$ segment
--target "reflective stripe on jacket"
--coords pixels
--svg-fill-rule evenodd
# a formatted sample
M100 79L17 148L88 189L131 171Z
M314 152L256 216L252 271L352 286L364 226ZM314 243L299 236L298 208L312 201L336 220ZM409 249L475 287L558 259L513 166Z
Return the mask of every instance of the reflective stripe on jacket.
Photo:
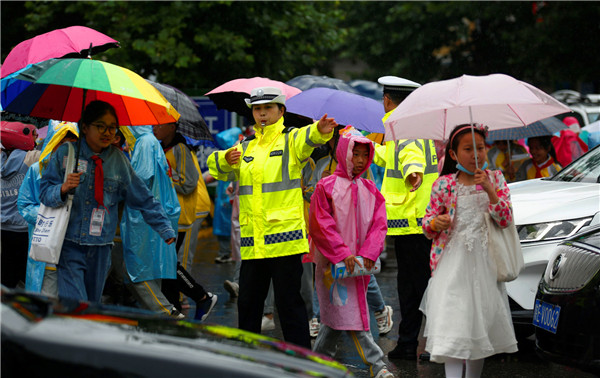
M388 235L396 235L419 234L423 233L421 226L423 217L430 198L432 184L438 178L437 159L435 146L432 140L404 140L388 141L385 145L377 146L374 163L385 168L385 172L381 191L386 200L386 205L388 228ZM423 180L421 186L414 192L410 192L411 186L406 177L413 173L423 173ZM388 112L384 117L383 122L392 113Z
M283 116L275 124L264 127L255 124L256 134L233 148L242 152L239 162L231 167L224 158L227 151L215 151L209 157L207 162L211 176L219 180L239 180L239 190L240 212L239 219L241 231L241 255L243 260L278 257L308 252L301 182L301 171L315 147L326 142L334 134L321 134L317 128L317 123L298 129L285 129Z

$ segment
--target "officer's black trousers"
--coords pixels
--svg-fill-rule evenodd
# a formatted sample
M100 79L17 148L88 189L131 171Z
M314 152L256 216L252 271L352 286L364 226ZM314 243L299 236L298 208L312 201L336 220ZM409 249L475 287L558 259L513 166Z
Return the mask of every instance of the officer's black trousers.
M310 349L311 345L308 324L308 319L305 304L300 294L302 269L301 254L295 255L262 259L242 260L239 282L240 288L238 302L238 328L260 334L264 303L266 298L271 280L273 279L274 299L283 333L284 340Z
M423 315L419 309L420 303L427 286L430 275L430 266L429 268L431 241L422 234L393 236L398 269L397 282L400 311L402 318L399 327L399 334L398 345L406 349L417 348L418 342L418 337L422 323Z

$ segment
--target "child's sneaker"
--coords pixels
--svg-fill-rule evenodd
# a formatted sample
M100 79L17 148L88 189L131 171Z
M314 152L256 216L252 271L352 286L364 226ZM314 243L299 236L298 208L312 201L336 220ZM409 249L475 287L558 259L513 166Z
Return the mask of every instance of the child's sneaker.
M275 325L274 318L270 318L265 315L263 315L261 326L261 331L268 331L273 330L275 329Z
M229 256L219 256L215 258L215 263L220 264L228 263L233 261L231 257Z
M317 318L312 318L309 322L309 327L310 337L315 338L317 337L320 329L320 324Z
M171 312L170 317L178 320L182 320L185 319L185 315L180 312L175 308L173 308Z
M194 318L197 320L204 321L208 316L211 311L215 305L217 301L217 295L207 292L205 299L197 303L196 304L196 313Z
M394 375L388 370L387 366L384 366L377 374L375 377L376 378L394 378Z
M238 283L227 280L225 280L224 283L224 287L228 292L229 293L231 298L235 298L239 296L239 285Z
M393 326L393 322L392 318L393 310L390 305L386 305L383 310L379 312L375 312L375 318L380 335L386 334L390 332Z

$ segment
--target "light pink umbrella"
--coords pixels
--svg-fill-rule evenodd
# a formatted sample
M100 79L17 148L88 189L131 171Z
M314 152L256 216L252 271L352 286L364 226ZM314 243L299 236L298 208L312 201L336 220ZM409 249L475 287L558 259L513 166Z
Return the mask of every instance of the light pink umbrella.
M83 26L72 26L66 28L54 30L37 36L22 42L12 49L6 58L1 68L1 76L2 78L29 65L53 58L78 57L86 57L106 50L112 47L119 47L119 42L93 29Z
M504 74L492 74L485 76L474 76L464 75L458 78L425 84L414 91L395 109L385 123L386 129L385 140L408 139L425 139L446 140L455 125L477 122L486 125L491 130L522 127L545 118L570 111L568 107L534 86Z
M393 112L385 122L385 140L412 139L423 139L446 140L456 125L479 123L486 125L492 130L526 126L539 120L570 111L568 107L544 92L529 84L504 74L492 74L485 76L474 76L464 75L458 78L425 84L412 92Z
M245 78L235 79L227 82L210 91L206 94L215 104L220 109L225 109L229 111L235 112L252 120L252 113L245 103L244 99L250 97L251 90L258 87L275 87L281 89L287 100L302 91L298 88L288 85L282 82L261 77L255 77L251 78Z

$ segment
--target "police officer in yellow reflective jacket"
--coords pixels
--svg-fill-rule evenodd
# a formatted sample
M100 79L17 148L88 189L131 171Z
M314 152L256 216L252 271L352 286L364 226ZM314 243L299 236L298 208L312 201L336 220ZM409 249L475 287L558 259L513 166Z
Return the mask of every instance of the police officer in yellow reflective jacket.
M301 182L301 172L315 147L327 142L332 136L336 122L325 115L317 122L299 129L293 129L284 127L285 97L278 88L270 87L252 89L250 98L245 100L252 111L255 122L255 134L228 150L213 152L208 159L209 173L218 180L239 180L241 247L242 262L239 283L240 289L238 301L238 325L242 329L260 334L263 311L263 305L272 279L275 300L285 341L311 348L306 309L300 293L302 271L301 254L308 252Z
M384 145L376 147L374 163L385 168L381 192L385 197L388 222L388 235L393 238L398 268L397 279L401 318L398 343L395 349L388 353L389 358L416 360L416 352L418 344L418 337L422 321L422 314L418 308L430 276L429 257L431 242L423 234L421 222L429 202L432 185L438 176L436 150L432 140L390 140ZM384 122L399 104L421 84L393 76L384 76L377 81L384 86L384 96L383 101L386 114L383 119Z

